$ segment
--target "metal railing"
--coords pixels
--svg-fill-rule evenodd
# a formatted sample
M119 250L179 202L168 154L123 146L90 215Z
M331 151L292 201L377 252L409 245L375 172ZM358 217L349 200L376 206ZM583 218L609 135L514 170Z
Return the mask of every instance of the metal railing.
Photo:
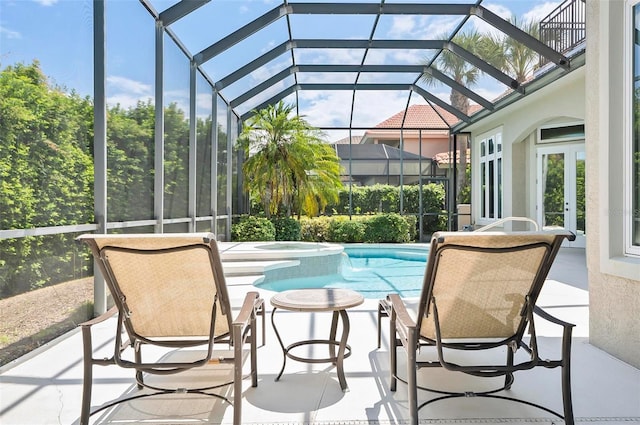
M586 7L585 0L566 0L550 13L547 17L542 19L539 25L540 40L547 45L560 53L567 53L586 39ZM540 68L550 61L541 55L539 64Z

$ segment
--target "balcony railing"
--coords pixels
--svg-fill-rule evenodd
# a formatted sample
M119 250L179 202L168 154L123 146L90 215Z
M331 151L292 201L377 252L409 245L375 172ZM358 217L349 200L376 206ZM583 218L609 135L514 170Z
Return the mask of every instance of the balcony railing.
M585 0L566 0L555 9L545 18L540 23L540 40L547 45L557 51L564 54L571 51L578 45L584 41L586 36L586 7ZM548 61L545 57L540 57L540 67L544 66Z

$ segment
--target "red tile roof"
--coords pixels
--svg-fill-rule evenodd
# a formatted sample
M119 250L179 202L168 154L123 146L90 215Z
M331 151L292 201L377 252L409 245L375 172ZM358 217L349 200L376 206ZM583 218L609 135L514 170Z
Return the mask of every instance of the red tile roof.
M348 136L333 142L331 143L333 144L349 144L349 138ZM352 136L351 139L351 143L354 144L358 144L360 143L363 136L359 135L361 136Z
M440 129L446 129L460 121L459 118L439 106L423 105L412 105L408 108L404 124L404 128L417 128ZM400 128L402 124L404 115L404 109L396 114L378 124L375 128ZM480 105L472 104L468 113L472 114L481 109Z
M440 165L447 164L452 160L450 157L451 152L444 152L436 154L436 156L432 158ZM456 162L460 164L460 151L456 149ZM467 149L466 152L467 157L467 161L469 161L471 154L470 149Z
M399 112L378 124L375 128L401 128L404 119L404 128L437 128L448 129L449 125L456 123L459 119L445 110L436 106L435 108L429 105L411 105L407 110L406 118L404 118L404 110ZM446 119L445 123L442 118Z

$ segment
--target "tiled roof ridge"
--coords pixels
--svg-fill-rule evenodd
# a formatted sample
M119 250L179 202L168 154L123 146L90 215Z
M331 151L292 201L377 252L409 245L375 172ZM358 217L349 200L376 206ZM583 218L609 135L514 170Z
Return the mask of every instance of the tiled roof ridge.
M449 130L449 126L458 122L459 118L439 106L434 106L427 104L416 104L408 106L406 116L404 123L404 127L415 128L422 128L435 129L440 128ZM401 128L406 110L402 110L376 125L374 128Z

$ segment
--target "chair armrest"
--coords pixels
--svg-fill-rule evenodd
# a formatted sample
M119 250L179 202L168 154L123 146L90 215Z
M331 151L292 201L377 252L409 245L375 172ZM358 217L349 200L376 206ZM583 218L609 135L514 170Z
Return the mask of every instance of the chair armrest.
M404 303L398 294L388 294L387 299L391 307L391 317L396 319L396 330L400 335L403 340L407 340L409 338L409 334L415 332L416 323L407 310Z
M106 312L90 320L81 323L78 325L84 328L89 328L94 325L102 322L115 315L118 311L117 307L113 306Z
M263 301L259 296L259 292L251 291L246 294L244 301L240 310L238 314L234 319L231 326L237 326L244 327L248 326L252 317L255 317L255 312L257 308L259 308Z
M545 311L541 308L537 306L534 306L534 313L544 319L552 323L562 326L566 328L572 328L576 325L575 324L569 323L555 317Z

